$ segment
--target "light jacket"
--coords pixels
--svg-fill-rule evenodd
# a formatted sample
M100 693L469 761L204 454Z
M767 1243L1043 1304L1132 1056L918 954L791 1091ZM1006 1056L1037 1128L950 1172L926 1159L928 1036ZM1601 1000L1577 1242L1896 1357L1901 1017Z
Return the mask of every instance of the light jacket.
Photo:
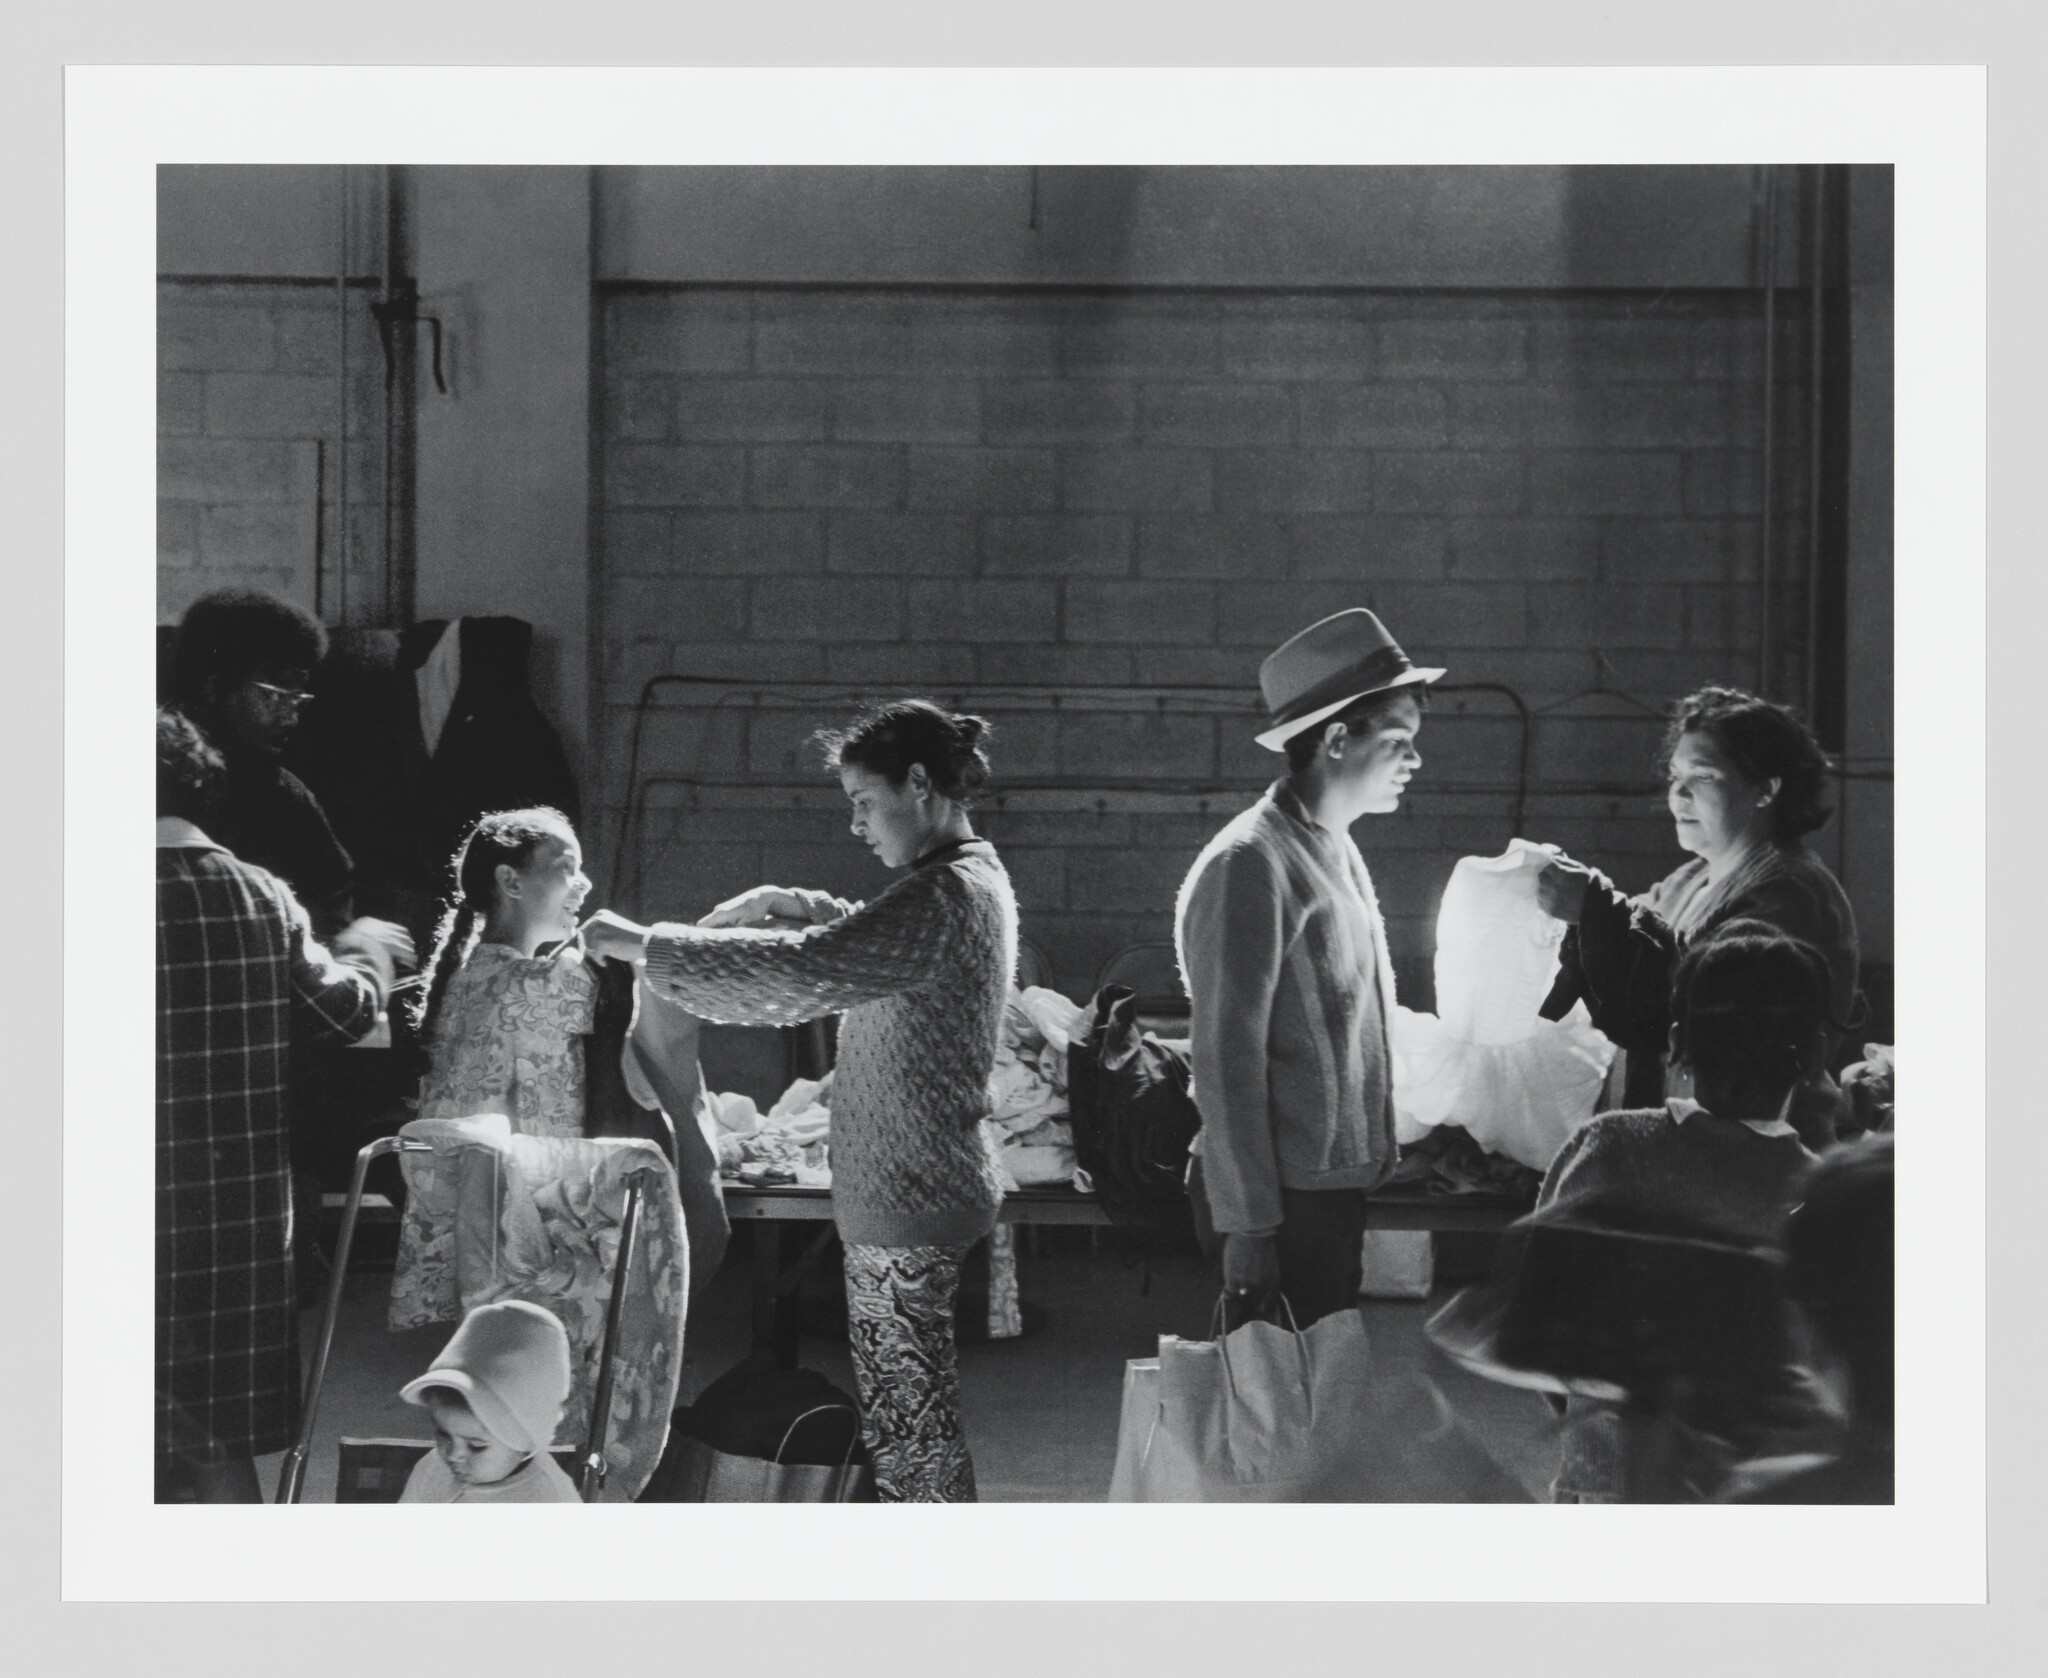
M1316 824L1284 780L1212 838L1183 883L1176 908L1176 943L1192 1009L1193 1097L1203 1120L1199 1148L1213 1224L1220 1233L1269 1234L1283 1222L1279 1190L1371 1188L1382 1180L1395 1164L1391 1056L1386 1028L1396 992L1385 935L1369 873L1355 843Z

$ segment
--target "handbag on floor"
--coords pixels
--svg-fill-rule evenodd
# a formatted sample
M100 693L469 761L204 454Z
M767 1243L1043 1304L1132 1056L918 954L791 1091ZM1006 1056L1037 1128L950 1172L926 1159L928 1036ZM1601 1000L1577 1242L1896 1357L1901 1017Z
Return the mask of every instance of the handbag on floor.
M821 1502L874 1501L872 1476L861 1440L858 1410L853 1399L813 1370L775 1368L771 1354L755 1353L711 1383L693 1405L678 1408L673 1415L668 1447L638 1502Z
M1457 1420L1438 1391L1417 1373L1376 1371L1361 1314L1353 1308L1326 1316L1304 1330L1256 1319L1207 1342L1160 1336L1158 1357L1127 1363L1116 1463L1109 1493L1111 1502L1526 1502L1527 1491L1491 1459ZM1220 1328L1223 1306L1219 1299L1214 1323Z

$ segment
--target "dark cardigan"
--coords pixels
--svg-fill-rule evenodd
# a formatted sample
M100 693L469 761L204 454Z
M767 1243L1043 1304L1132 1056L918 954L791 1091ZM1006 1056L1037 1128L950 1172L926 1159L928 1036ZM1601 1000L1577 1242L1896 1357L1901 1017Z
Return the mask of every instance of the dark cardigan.
M1721 897L1690 930L1680 933L1673 924L1702 886L1706 863L1694 858L1639 898L1631 898L1600 875L1589 885L1578 925L1568 929L1560 951L1561 971L1540 1011L1545 1018L1561 1019L1577 1001L1584 1000L1594 1025L1630 1055L1625 1101L1631 1107L1646 1107L1664 1097L1664 1061L1671 1024L1670 993L1679 957L1690 943L1735 919L1756 919L1815 946L1827 964L1831 987L1830 1004L1838 1021L1849 1023L1856 993L1859 951L1853 912L1841 887L1827 867L1801 843L1761 848L1742 863Z

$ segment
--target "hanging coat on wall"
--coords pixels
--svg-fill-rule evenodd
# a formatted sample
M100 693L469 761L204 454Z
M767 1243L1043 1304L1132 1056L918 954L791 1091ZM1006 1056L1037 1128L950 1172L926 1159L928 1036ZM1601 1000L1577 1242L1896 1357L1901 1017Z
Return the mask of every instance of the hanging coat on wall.
M560 741L528 690L533 626L513 617L469 617L459 620L459 680L428 758L425 805L420 814L419 839L428 868L442 870L470 824L489 811L546 803L564 812L573 824L581 818L577 788ZM414 626L401 637L398 668L418 695L418 672L427 666L447 625L431 620Z
M549 803L577 821L581 804L560 741L530 695L527 678L533 628L519 618L493 617L422 621L402 631L338 631L333 652L313 678L314 694L284 760L315 792L357 864L357 910L406 923L418 941L429 941L451 883L448 863L470 823L486 811ZM424 710L435 724L431 743L422 722Z

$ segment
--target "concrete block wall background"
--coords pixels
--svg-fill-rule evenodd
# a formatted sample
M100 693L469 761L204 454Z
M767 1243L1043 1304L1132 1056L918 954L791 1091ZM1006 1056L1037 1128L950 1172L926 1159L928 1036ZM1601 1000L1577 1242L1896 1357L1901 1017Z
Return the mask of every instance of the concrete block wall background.
M314 608L316 544L324 547L328 622L380 621L384 570L384 364L362 293L350 291L347 386L348 574L343 580L340 521L343 351L332 284L163 280L158 287L158 622L173 623L199 594L230 585L264 588Z
M612 890L639 912L689 916L761 879L870 894L885 878L845 833L841 800L802 741L861 697L918 693L975 704L996 720L995 764L1009 792L983 814L1017 881L1026 935L1046 952L1061 987L1085 995L1103 961L1129 943L1170 938L1173 892L1203 840L1278 768L1250 739L1258 661L1295 629L1346 605L1374 607L1418 661L1449 666L1448 684L1505 685L1531 710L1524 834L1560 844L1638 890L1680 861L1654 784L1655 710L1704 681L1754 685L1763 476L1763 322L1746 293L1276 293L620 287L601 292L599 470L603 729L598 856L609 859L630 790L627 755L642 684L664 672L744 680L723 698L671 689L643 719L639 776L656 781ZM1425 1004L1436 901L1458 855L1499 850L1512 831L1522 735L1512 701L1494 692L1442 693L1425 726L1422 772L1402 813L1357 827L1386 905L1405 998ZM1798 323L1787 310L1776 357L1779 553L1800 553ZM1214 686L1221 693L1162 701L1080 691L1134 685ZM1060 702L1003 689L1018 683L1065 686Z

